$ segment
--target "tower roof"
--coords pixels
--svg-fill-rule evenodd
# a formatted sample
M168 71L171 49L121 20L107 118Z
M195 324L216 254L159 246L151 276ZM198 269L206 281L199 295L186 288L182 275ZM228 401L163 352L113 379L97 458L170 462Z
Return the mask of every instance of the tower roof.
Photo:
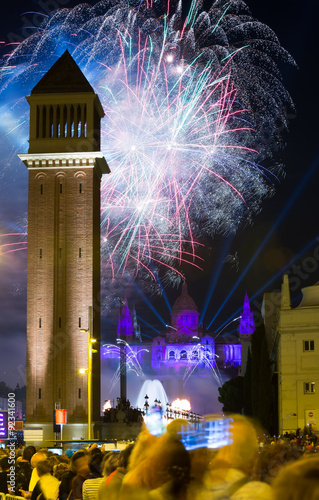
M255 329L253 314L250 307L249 300L248 296L246 291L246 293L244 301L243 311L241 316L240 323L238 330L241 336L242 335L250 335L254 333Z
M30 94L61 93L81 93L85 92L94 93L93 89L84 75L68 51L66 50L63 54L35 86L32 90Z

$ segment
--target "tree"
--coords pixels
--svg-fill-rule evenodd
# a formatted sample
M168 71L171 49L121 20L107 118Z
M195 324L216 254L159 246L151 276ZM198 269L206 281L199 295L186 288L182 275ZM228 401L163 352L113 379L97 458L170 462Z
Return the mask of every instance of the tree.
M244 405L244 377L239 376L225 382L222 386L218 388L219 394L218 400L223 404L223 411L233 413L242 413Z
M18 382L14 391L13 391L15 394L16 400L23 402L27 401L26 400L26 387L25 385L21 387L20 386Z
M247 360L246 369L244 377L244 414L247 416L253 416L252 405L251 389L252 385L252 362L251 349L249 349L248 352Z
M0 397L4 397L5 398L7 397L9 393L13 392L13 391L5 382L1 381L0 382Z
M273 388L271 384L271 377L269 356L266 335L264 326L263 324L257 327L252 337L251 368L251 374L247 376L245 390L246 394L250 389L251 415L258 420L264 429L269 432L273 433L275 419L274 412L274 401Z

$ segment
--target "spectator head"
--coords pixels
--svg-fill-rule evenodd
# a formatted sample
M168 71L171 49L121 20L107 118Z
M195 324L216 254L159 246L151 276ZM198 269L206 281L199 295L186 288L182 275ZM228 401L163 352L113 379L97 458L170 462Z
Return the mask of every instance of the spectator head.
M52 454L50 457L49 455L47 459L50 464L52 471L54 466L60 463L59 456L57 455Z
M69 464L70 460L68 456L64 454L63 454L59 456L58 457L59 463Z
M272 484L274 495L274 500L319 500L319 457L312 455L305 458L301 458L291 464L284 466Z
M30 462L32 457L36 452L36 450L34 446L28 446L24 448L22 456L22 459L27 461Z
M294 446L291 446L286 443L278 443L273 445L265 445L260 451L255 466L255 475L258 480L271 484L280 471L283 466L289 463L294 462L299 458L302 453L301 450Z
M1 468L3 472L8 471L10 469L9 460L7 456L5 456L0 459L0 468Z
M86 450L78 450L72 455L70 463L70 469L77 474L85 476L89 473L88 463L89 461L89 455Z
M31 459L31 464L32 468L36 468L38 462L41 461L45 461L47 458L46 454L45 454L41 452L38 452L34 454Z
M130 456L129 463L129 469L131 470L135 468L138 464L144 460L149 453L151 448L157 443L158 438L150 433L147 429L144 423L143 423L141 431L138 436L135 443L133 450Z
M104 456L102 463L102 470L103 476L107 477L118 467L119 463L119 455L121 455L117 452L111 451L107 453Z
M69 468L68 464L64 463L60 463L56 465L54 465L53 470L53 476L57 478L60 482L62 477L66 472L70 471L69 470Z
M186 486L189 480L191 465L190 457L183 445L174 435L167 433L160 437L157 442L151 449L148 458L141 464L145 469L146 475L145 473L144 480L146 485L149 490L159 487L169 481L173 482L175 494L182 485Z
M102 477L102 469L101 465L104 457L103 453L98 449L96 449L93 454L90 455L88 464L90 471L91 475L95 477Z
M42 460L37 462L36 468L39 478L44 475L49 473L50 475L52 468L51 470L51 466L48 460Z
M228 445L221 448L217 454L215 467L220 464L224 467L234 468L249 474L251 473L257 456L258 450L257 434L255 426L245 417L238 414L232 416L232 422L230 425L230 435L232 442Z
M125 449L120 452L119 461L119 466L125 468L123 469L127 469L128 468L129 460L131 454L134 447L134 444L128 444Z
M139 489L149 491L156 489L167 483L169 490L169 498L179 498L181 493L185 494L189 479L191 466L189 454L185 449L182 443L173 435L167 433L156 440L148 450L142 461L138 462L133 469L132 467L125 477L123 486L126 491L129 499L131 493Z
M191 425L184 419L174 419L167 425L166 430L169 435L173 438L180 440L181 438L181 434L182 427L186 428L184 427Z

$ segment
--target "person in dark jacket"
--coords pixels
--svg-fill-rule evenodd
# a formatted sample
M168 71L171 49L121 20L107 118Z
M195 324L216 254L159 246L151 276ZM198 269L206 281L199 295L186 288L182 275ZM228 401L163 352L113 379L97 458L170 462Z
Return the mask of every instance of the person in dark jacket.
M8 479L7 475L10 469L9 460L7 456L5 456L1 458L0 463L1 472L0 473L0 493L8 494Z
M36 449L32 446L27 446L23 451L22 459L16 463L15 478L15 495L21 495L21 491L28 491L29 484L32 472L31 461L32 456L36 453Z

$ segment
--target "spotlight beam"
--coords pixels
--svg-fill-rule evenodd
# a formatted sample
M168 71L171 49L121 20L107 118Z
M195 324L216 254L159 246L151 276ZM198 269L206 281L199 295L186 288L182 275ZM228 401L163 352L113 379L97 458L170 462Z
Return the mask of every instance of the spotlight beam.
M317 157L307 172L302 181L291 197L286 205L261 244L258 249L233 287L211 321L208 326L208 330L212 324L218 316L221 311L224 307L231 296L241 282L256 259L259 255L274 232L280 224L286 215L311 177L316 170L318 166L319 162L319 155Z

